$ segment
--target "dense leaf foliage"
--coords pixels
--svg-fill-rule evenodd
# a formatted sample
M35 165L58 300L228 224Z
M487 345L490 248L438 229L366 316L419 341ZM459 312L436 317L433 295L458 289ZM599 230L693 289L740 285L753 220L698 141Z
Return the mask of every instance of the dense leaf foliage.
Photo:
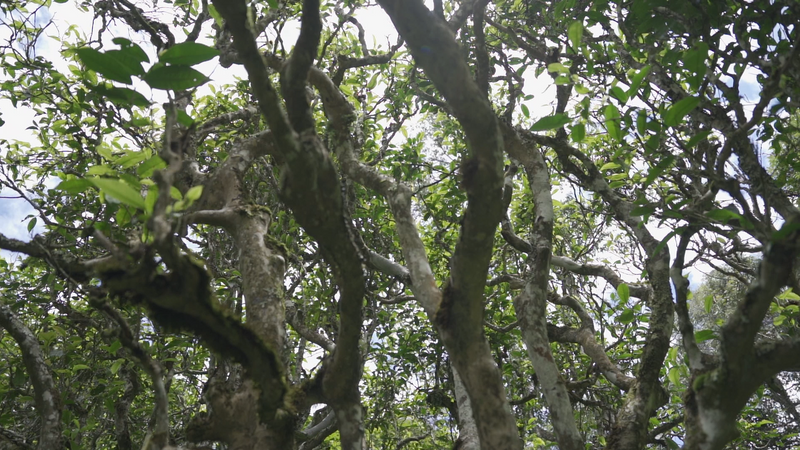
M800 246L798 97L800 93L800 5L792 0L562 0L558 1L412 0L196 1L9 1L1 4L3 138L0 142L0 205L25 205L24 240L0 233L0 448L178 448L643 449L796 448L800 443L800 329L798 251Z

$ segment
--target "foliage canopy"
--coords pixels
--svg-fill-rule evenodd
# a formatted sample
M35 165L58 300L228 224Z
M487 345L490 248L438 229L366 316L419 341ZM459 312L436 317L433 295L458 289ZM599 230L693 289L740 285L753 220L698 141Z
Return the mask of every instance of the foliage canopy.
M433 0L431 10L420 0L197 1L18 1L2 2L2 99L9 105L34 111L31 140L2 139L1 200L16 197L31 206L26 229L42 233L27 241L0 235L0 249L24 255L0 260L0 448L166 448L293 449L433 448L488 449L796 448L800 444L797 390L800 362L798 248L800 241L798 118L800 87L800 4L793 0L495 0ZM66 8L85 13L93 23L56 25L45 18ZM386 40L372 24L390 18L397 41ZM693 293L687 277L710 276Z

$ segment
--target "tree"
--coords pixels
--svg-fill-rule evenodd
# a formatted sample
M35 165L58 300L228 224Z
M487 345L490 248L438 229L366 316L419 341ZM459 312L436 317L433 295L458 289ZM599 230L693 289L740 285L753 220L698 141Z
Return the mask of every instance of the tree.
M764 441L776 449L796 445L796 426L764 426L770 418L795 416L796 386L779 387L774 380L792 380L800 367L796 263L800 236L790 144L795 141L798 86L798 4L792 1L572 0L553 2L435 0L432 12L419 0L256 2L212 0L141 3L111 0L69 4L94 16L93 27L57 29L60 56L43 57L42 37L56 28L43 18L52 2L4 2L3 99L33 110L35 141L3 140L2 192L27 200L33 210L27 230L43 230L29 242L0 235L0 248L26 255L21 263L5 262L0 320L4 375L0 384L0 442L12 448L368 448L657 448L718 449ZM699 329L689 310L688 272L700 261L747 279L747 289L727 290L719 330ZM365 25L373 14L387 14L400 40L369 45ZM555 92L553 104L542 109L525 86L539 80ZM778 332L761 333L769 311L783 318ZM776 400L753 408L767 385ZM746 264L745 254L761 259L757 271ZM211 78L245 77L229 84L215 83Z
M767 448L778 447L791 448L797 446L799 415L793 396L797 382L797 373L787 372L775 376L759 388L742 411L744 420L740 429L743 435L733 448ZM718 270L711 272L696 292L690 306L690 315L694 323L705 330L706 339L718 332L728 316L736 306L732 300L745 294L747 287L757 267L757 262L750 258L738 260L742 267L746 268L746 274L734 276ZM757 339L765 340L778 338L782 335L789 335L793 333L794 324L790 322L784 325L788 318L780 313L797 301L797 295L790 291L786 291L771 305L770 311L765 318ZM710 340L699 345L710 353L716 350L711 344L718 345L716 341ZM756 433L750 432L755 428L760 430ZM698 343L704 338L698 335Z

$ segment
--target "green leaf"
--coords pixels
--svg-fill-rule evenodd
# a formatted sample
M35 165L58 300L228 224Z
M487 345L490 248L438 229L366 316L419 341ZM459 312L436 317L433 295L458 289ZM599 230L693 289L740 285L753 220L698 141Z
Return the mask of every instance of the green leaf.
M115 355L118 350L122 347L122 345L119 339L116 339L114 342L109 345L108 352L112 354L113 355Z
M367 88L371 90L375 88L377 85L377 80L380 72L376 72L370 79L368 83L367 84Z
M591 91L588 88L583 85L579 84L575 84L574 88L577 94L583 95L587 94Z
M672 127L679 125L683 121L684 117L697 107L700 102L700 98L696 97L687 97L673 104L665 113L663 117L665 125Z
M193 118L183 110L179 110L177 114L177 119L178 123L188 128L192 126L195 122Z
M610 95L621 103L623 104L627 103L628 99L628 95L623 89L618 86L613 86L610 90Z
M653 167L651 167L645 180L643 184L643 190L650 186L655 179L662 174L665 170L671 166L675 159L674 155L669 155Z
M130 223L132 216L128 208L119 208L115 216L115 219L118 226L123 227Z
M700 343L712 339L716 338L716 336L713 330L705 329L707 330L702 330L695 333L695 338L696 342Z
M150 177L155 170L165 168L166 164L158 155L154 155L137 168L137 174L141 177Z
M121 180L117 179L95 177L89 180L102 192L114 198L124 204L141 209L145 209L145 205L144 200L140 194L128 184Z
M678 234L678 233L683 231L683 228L679 228L672 231L665 236L659 243L654 250L652 255L649 255L652 257L657 256L661 251L667 244L671 238Z
M585 137L585 126L582 122L574 125L571 129L571 137L574 142L579 143L583 141Z
M131 76L145 74L140 62L132 58L128 57L120 50L112 50L103 53L91 48L82 48L76 50L76 54L87 68L103 75L110 80L116 81L127 84L132 82Z
M568 68L562 64L557 62L555 63L550 63L547 67L548 72L553 72L561 74L569 74L569 68Z
M570 24L568 31L568 37L570 41L573 48L576 49L580 46L584 30L584 26L582 21L575 21Z
M659 135L654 135L649 138L645 144L645 147L646 153L650 153L655 151L659 148L661 141L661 139Z
M216 25L221 29L223 28L224 24L224 20L217 10L213 5L209 3L208 6L208 10L209 14L214 20Z
M144 95L134 90L127 88L121 88L117 87L107 88L103 86L98 86L93 90L103 97L120 106L131 106L148 107L151 103Z
M113 161L113 151L109 145L102 142L95 147L95 151L107 161Z
M634 313L633 309L629 308L625 308L618 318L619 322L623 324L627 324L633 321L634 317Z
M201 196L203 191L203 186L201 185L197 185L199 186L194 186L187 191L184 197L185 199L190 201L194 201L198 200Z
M87 365L83 364L77 364L73 366L72 369L73 372L83 370L89 369L91 368Z
M148 214L152 214L155 204L158 198L158 190L156 186L151 186L146 196L145 201L145 212Z
M530 131L541 131L553 129L561 127L570 122L569 118L566 114L560 113L541 118L535 123L531 126Z
M714 297L713 295L709 295L705 297L704 302L704 309L706 313L706 314L710 313L713 305Z
M525 104L521 104L520 106L523 114L526 118L529 118L530 117L530 113L528 108Z
M127 39L118 37L112 39L112 42L120 46L121 48L120 50L125 57L130 58L139 62L150 62L148 55L142 50L140 46Z
M38 334L38 338L43 341L48 347L52 341L58 336L58 333L54 331L48 331L46 332L41 332Z
M96 166L92 166L87 170L86 175L90 175L94 176L101 175L107 175L116 176L117 174L116 170L106 165L100 165Z
M160 54L159 61L174 65L182 65L189 66L201 63L209 60L219 55L219 51L211 47L194 42L188 41L173 46Z
M685 67L694 74L705 74L707 69L706 60L708 56L709 48L708 44L699 41L694 48L685 52L682 60Z
M612 104L606 106L604 111L605 123L608 133L610 137L618 142L622 140L622 135L620 125L620 113L617 107Z
M610 183L609 184L609 188L612 189L616 189L626 185L626 183L625 181L617 180L619 181L614 181Z
M692 148L698 144L700 142L706 139L712 133L709 131L704 131L699 133L694 136L688 141L686 145L688 148Z
M778 295L778 298L782 300L792 300L796 301L800 300L800 295L794 293L792 289L790 288Z
M643 206L638 206L632 209L630 214L633 216L643 216L652 214L656 209L655 205L641 205Z
M27 229L29 233L33 230L36 225L37 221L37 218L34 217L28 222Z
M601 166L599 170L602 172L619 168L622 166L619 163L609 162Z
M629 89L627 94L629 98L636 96L640 87L642 82L648 74L651 68L651 65L646 65L637 73L632 77L630 89Z
M119 358L112 364L110 369L112 373L113 374L117 374L119 371L122 365L125 361L123 358Z
M636 128L639 135L644 136L646 132L647 118L647 113L645 109L640 109L637 114L636 123Z
M668 373L668 378L672 384L676 385L680 385L681 378L680 369L677 367L671 367Z
M67 180L60 182L54 189L59 190L66 192L70 194L77 194L85 191L94 185L89 180L81 178L74 178L76 179Z
M747 229L751 229L753 226L748 220L741 215L735 212L725 208L723 208L710 210L704 214L708 218L726 225L735 225Z
M569 77L563 75L559 75L553 82L557 85L566 85L571 83L572 81L573 80Z
M114 163L124 169L130 168L144 160L147 156L145 152L134 152L132 151L116 160Z
M627 303L629 301L630 295L629 291L629 287L626 283L622 283L617 286L617 293L620 299L623 303Z
M175 90L183 90L202 85L210 79L198 71L188 66L154 66L143 77L144 81L154 89Z
M667 361L673 362L677 361L678 347L672 346L669 350L667 356Z
M771 239L774 242L783 240L795 231L800 229L800 223L791 222L789 223L785 223L781 228L781 229L772 234Z

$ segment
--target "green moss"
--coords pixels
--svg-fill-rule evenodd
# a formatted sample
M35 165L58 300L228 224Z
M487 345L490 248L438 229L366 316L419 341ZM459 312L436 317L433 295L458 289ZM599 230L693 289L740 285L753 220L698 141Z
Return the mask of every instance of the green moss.
M250 203L239 211L242 213L252 217L263 214L269 215L271 218L272 212L270 208L266 206L253 203Z
M288 247L280 241L268 234L264 235L264 240L266 247L278 251L283 255L284 259L287 259L291 254L291 253Z

